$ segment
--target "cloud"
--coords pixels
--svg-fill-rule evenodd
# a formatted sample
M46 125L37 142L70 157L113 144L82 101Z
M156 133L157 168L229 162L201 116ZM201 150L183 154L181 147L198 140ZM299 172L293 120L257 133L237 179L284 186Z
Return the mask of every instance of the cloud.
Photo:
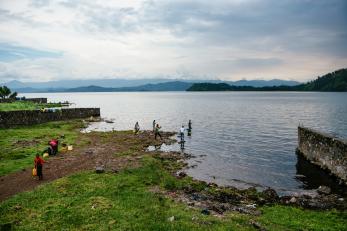
M62 54L57 52L54 52L39 50L34 49L25 47L15 46L8 44L0 43L0 61L7 62L9 62L21 59L27 59L48 58L57 58L62 56Z
M15 76L19 79L39 79L43 80L65 78L142 77L153 77L158 75L175 76L207 76L224 79L258 78L288 78L300 80L306 80L341 67L347 67L347 47L345 42L347 38L347 2L343 0L324 1L320 0L313 1L285 0L281 1L269 0L224 0L208 1L176 0L92 1L82 0L70 1L56 0L47 1L35 0L17 1L0 1L0 68L0 78L7 76Z

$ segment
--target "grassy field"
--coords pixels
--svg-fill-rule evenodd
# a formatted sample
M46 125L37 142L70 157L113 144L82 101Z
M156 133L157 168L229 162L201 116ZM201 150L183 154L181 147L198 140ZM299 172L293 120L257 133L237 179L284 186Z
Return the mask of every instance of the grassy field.
M28 101L14 101L16 102L8 103L0 103L0 111L5 111L24 110L32 110L44 108L61 107L61 104L59 103L36 103Z
M324 212L304 210L287 206L262 207L263 214L259 216L244 215L236 212L228 213L223 217L217 217L210 215L204 215L198 210L173 201L159 193L150 192L151 187L159 186L164 190L168 188L172 189L173 185L180 186L179 180L167 173L160 161L148 156L143 162L143 166L135 169L127 169L117 174L97 174L90 172L83 172L69 177L63 178L42 186L31 192L22 193L0 204L1 224L12 224L16 229L25 230L256 230L250 222L255 221L259 223L268 230L343 230L346 224L347 214L333 211ZM174 215L174 221L167 220Z
M80 129L83 125L81 121L76 120L67 122L65 121L47 123L38 125L17 127L18 128L0 129L0 176L13 172L18 171L29 166L33 166L33 160L36 154L42 152L47 146L48 141L52 138L56 138L64 135L65 139L60 139L62 143L74 144L76 139L79 134Z
M144 152L139 153L142 148L138 141L129 137L130 132L100 133L91 134L100 137L102 147L112 144L117 146L119 151L111 154L124 158L131 156L141 155L141 164L126 168L116 173L97 174L91 171L85 171L44 184L29 192L20 193L1 203L0 208L0 230L11 227L15 230L256 230L255 223L268 230L346 230L347 216L347 211L341 212L333 210L327 211L306 210L291 206L275 205L260 207L261 215L247 215L236 212L226 212L223 216L203 215L200 209L173 200L167 192L174 192L188 187L200 191L209 190L204 183L195 181L189 177L178 179L170 173L184 164L178 161L164 158ZM4 175L32 165L34 154L43 149L50 138L65 135L64 142L74 144L80 135L79 131L83 124L80 120L75 121L53 122L34 126L0 130L0 174Z

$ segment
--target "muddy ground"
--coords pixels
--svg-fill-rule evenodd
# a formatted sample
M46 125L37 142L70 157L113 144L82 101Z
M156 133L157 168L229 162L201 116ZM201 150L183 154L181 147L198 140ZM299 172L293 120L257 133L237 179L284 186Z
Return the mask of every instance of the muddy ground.
M11 174L0 177L0 201L3 201L12 196L18 193L31 190L38 186L62 177L64 177L83 170L94 170L98 166L102 167L107 171L111 171L116 172L125 167L131 166L135 167L139 165L140 155L150 145L159 145L165 142L168 144L174 142L169 138L174 133L163 133L163 140L155 140L152 132L145 131L135 136L132 132L118 132L98 133L94 132L80 135L79 141L72 151L62 152L60 151L58 155L48 158L43 167L43 174L44 178L41 182L35 177L32 176L32 170L33 166Z

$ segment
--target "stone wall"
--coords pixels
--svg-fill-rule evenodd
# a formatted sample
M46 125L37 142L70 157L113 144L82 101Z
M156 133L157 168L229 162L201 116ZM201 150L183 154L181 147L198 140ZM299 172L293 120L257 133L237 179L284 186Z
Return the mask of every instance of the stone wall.
M24 97L22 98L18 97L15 99L8 98L4 99L0 99L0 103L11 103L17 101L28 101L36 103L47 103L47 98L24 98Z
M52 121L56 121L72 119L81 118L87 118L93 116L95 117L100 116L100 108L68 108L66 109L57 110L54 112L42 112L39 110L32 110L10 111L0 111L0 128L5 128L12 127L20 125L27 125L38 124Z
M315 131L315 130L298 126L298 149L301 154L312 163L317 165L324 169L329 171L340 179L347 185L347 143L346 141L321 132Z
M21 99L21 98L17 101L28 101L36 103L47 103L47 98L27 98Z

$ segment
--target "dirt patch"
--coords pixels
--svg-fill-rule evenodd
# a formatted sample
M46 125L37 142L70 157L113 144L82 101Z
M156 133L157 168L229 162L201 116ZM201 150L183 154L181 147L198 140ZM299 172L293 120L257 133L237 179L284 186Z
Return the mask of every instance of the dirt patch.
M19 141L16 141L11 145L17 147L19 146L20 147L32 146L36 145L40 143L38 140L17 140Z
M140 165L140 160L142 155L146 154L145 149L150 145L173 142L169 138L173 133L163 133L163 140L154 140L152 132L146 131L138 135L127 132L112 132L104 133L94 132L87 134L80 134L79 140L87 140L88 142L81 147L74 147L74 150L64 153L60 153L56 156L49 158L43 166L43 174L44 178L41 182L31 175L32 167L4 176L0 177L0 201L3 201L12 196L20 192L31 190L40 185L77 172L85 170L95 170L96 166L102 166L107 171L112 172L116 172L126 167L136 167ZM134 153L130 156L117 155L117 154L131 149Z

